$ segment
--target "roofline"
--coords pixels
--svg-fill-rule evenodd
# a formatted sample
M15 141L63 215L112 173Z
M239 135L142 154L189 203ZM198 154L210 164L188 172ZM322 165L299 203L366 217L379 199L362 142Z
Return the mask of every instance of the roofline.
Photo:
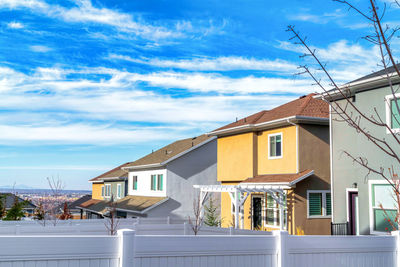
M104 217L104 214L98 211L90 210L92 209L85 208L78 206L77 205L78 209L80 209L92 212L100 215Z
M93 183L98 182L104 182L106 180L126 180L129 178L127 177L105 177L101 178L98 178L98 180L91 181L89 181Z
M351 95L356 92L360 92L379 88L389 83L387 81L388 77L381 75L358 81L352 82L339 86L339 89L332 89L332 93L331 91L328 96L327 92L321 93L321 98L328 101L332 101L343 98L342 94L338 90L345 90L345 89L350 90ZM395 84L400 83L400 78L397 74L397 72L392 72L387 75L392 79L392 83Z
M136 215L143 215L143 213L139 211L136 211L125 209L115 207L117 208L114 208L118 211L120 211L132 213Z
M162 200L147 208L140 212L143 214L144 214L150 210L164 203L170 199L171 198L167 197L166 198Z
M126 167L122 167L122 169L130 170L137 169L142 169L154 167L162 167L169 163L170 162L185 155L186 154L198 148L199 147L204 145L216 139L218 137L214 136L210 138L209 138L206 140L174 156L160 163L149 164L147 165L142 165Z
M262 184L271 185L279 185L288 186L292 187L293 186L299 182L310 176L314 174L314 170L311 170L302 176L298 178L293 181L289 182L283 182L285 183L279 182L242 182L238 184L247 185L258 185ZM287 174L285 175L290 175L291 174ZM295 174L294 172L293 174ZM286 174L282 174L284 175Z
M215 131L208 133L208 135L215 136L220 136L235 133L239 133L258 130L267 129L267 128L277 126L289 124L290 121L295 122L307 122L325 124L329 124L329 118L316 117L304 116L300 116L294 115L296 116L291 116L270 121L256 124L248 124Z

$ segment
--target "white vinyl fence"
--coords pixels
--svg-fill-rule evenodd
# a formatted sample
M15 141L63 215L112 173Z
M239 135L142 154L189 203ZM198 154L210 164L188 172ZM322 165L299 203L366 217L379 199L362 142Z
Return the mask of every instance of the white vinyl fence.
M141 235L132 230L127 229L119 231L117 236L70 235L48 236L0 236L0 267L33 266L57 267L64 266L88 267L92 266L101 267L139 267L143 266L160 267L192 267L199 266L222 267L226 266L233 267L245 266L258 267L382 267L400 267L398 256L399 239L398 232L391 236L291 236L284 232L275 232L271 235L204 235L200 236L186 235Z
M107 219L94 219L92 220L78 220L58 221L56 225L48 221L45 225L36 221L0 221L0 235L70 235L108 235L107 225ZM137 235L194 235L190 225L182 220L172 220L168 218L141 218L140 220L136 219L119 219L117 229L128 229L135 230ZM227 228L221 228L202 226L198 235L267 235L272 233L270 232L254 231L241 229Z

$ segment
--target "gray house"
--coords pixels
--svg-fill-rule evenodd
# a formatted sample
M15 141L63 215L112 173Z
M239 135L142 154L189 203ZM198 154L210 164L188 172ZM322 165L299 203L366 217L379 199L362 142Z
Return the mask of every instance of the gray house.
M174 142L135 161L126 165L122 169L129 171L128 180L128 196L132 197L151 198L160 198L160 202L146 212L146 216L151 217L164 217L169 216L172 218L185 219L189 216L193 216L193 203L197 197L196 192L192 185L199 184L217 184L217 142L216 137L210 137L206 135L202 135L197 137L184 139Z
M348 223L348 233L353 234L387 234L392 228L385 218L394 216L396 208L393 198L393 189L380 175L373 173L368 173L367 169L354 162L345 153L349 153L352 157L364 157L370 166L376 169L383 168L388 175L389 168L399 165L393 158L381 151L370 141L364 135L359 133L340 118L339 114L331 113L330 117L331 133L330 147L331 151L331 184L333 197L332 220L334 224ZM374 108L379 115L394 132L400 132L400 126L397 119L399 115L397 109L393 108L393 97L387 79L383 76L385 71L379 71L349 83L343 87L346 91L355 107L368 116L377 117ZM393 138L384 127L377 126L362 120L361 125L374 136L385 139L394 149L398 147ZM331 90L329 98L325 93L324 98L344 107L347 101L337 92ZM396 74L392 79L397 89L400 79ZM351 106L347 105L347 111L356 114ZM388 70L393 73L393 68ZM400 93L395 96L400 98Z
M114 206L119 217L170 217L174 219L185 219L189 216L193 216L193 203L197 196L193 184L217 184L217 144L216 137L209 137L205 135L176 141L135 161L123 164L91 180L92 184L92 199L83 203L78 207L86 212L87 218L100 218L109 215L109 204L112 195L115 202Z

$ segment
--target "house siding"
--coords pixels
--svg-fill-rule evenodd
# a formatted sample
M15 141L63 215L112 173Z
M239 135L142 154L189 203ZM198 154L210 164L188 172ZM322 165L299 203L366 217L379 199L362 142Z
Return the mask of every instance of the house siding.
M94 199L103 200L102 193L102 186L104 186L104 183L92 183L92 199Z
M295 202L294 209L294 226L301 227L306 235L324 234L327 235L331 234L330 229L331 217L321 218L307 218L307 190L330 190L330 166L329 143L329 126L315 125L308 125L302 124L298 126L299 134L299 170L301 171L307 169L315 170L313 175L298 183L293 191L294 195L291 200Z
M375 145L368 141L363 135L358 133L345 122L341 122L338 115L332 114L331 124L332 126L332 142L331 146L332 152L333 209L333 221L336 223L343 223L348 221L347 215L346 188L353 188L354 183L357 183L359 203L359 234L370 234L370 208L369 189L368 180L375 180L382 181L383 179L377 175L373 174L367 175L367 170L363 167L359 166L342 152L345 151L356 157L361 156L367 158L370 165L375 168L383 167L386 170L395 166L396 162L378 149ZM368 116L376 116L374 108L384 121L386 119L385 110L385 96L391 94L389 86L382 88L361 92L356 94L356 100L355 104L359 110ZM385 138L389 145L395 146L394 140L388 135L383 127L377 127L370 124L366 125L361 124L361 127L366 126L368 131L374 136L381 138ZM340 100L335 103L345 105L345 100ZM348 107L348 112L352 112L351 107Z

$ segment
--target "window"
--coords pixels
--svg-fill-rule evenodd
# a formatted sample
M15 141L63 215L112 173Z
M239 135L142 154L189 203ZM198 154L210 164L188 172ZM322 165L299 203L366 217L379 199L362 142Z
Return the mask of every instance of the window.
M121 184L117 184L117 198L121 198L122 193Z
M266 193L266 209L265 224L268 226L280 226L280 213L279 204L276 202L271 193ZM284 213L284 225L286 225L286 221L287 207L285 204ZM285 194L285 198L283 200L286 204L286 195ZM279 194L275 194L276 197L279 197Z
M322 217L331 216L331 195L330 191L323 191L309 190L308 192L307 190L308 206L308 217L311 218L317 218Z
M157 190L162 191L163 189L163 174L159 174L157 177Z
M110 197L111 195L111 184L105 184L105 197Z
M154 191L162 191L163 189L163 174L159 174L157 175L151 175L151 190Z
M132 181L133 179L133 190L137 190L138 178L137 176L133 176L132 179L133 177Z
M277 133L279 134L272 134L268 136L269 140L269 158L281 158L282 156L282 133Z
M105 190L104 186L105 185L101 186L101 196L104 197L105 195Z
M156 181L157 183L156 179L157 175L151 175L151 190L154 191L156 190Z
M396 215L396 206L394 200L394 196L393 187L388 184L372 184L371 186L372 206L373 230L375 231L384 232L391 231L392 227L388 219L390 219L394 224Z
M392 95L388 95L385 97L386 105L386 121L387 125L391 127L392 130L400 131L400 116L396 103L396 101L398 105L400 108L400 94L395 94L396 98L391 94ZM389 129L388 131L387 129L387 133L390 133Z

